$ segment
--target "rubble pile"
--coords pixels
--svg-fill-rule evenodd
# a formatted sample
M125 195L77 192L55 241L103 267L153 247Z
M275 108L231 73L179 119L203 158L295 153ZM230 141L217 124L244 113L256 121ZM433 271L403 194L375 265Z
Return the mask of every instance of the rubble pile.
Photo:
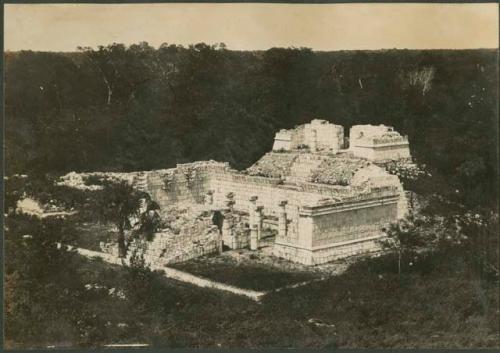
M417 164L413 163L411 159L403 159L396 161L390 161L382 164L386 171L393 175L397 175L398 177L404 180L416 180L421 177L426 176L430 177L432 175L425 170L425 165L419 167Z
M356 172L356 171L369 165L370 163L363 159L343 158L330 158L324 160L316 169L312 171L309 180L311 182L325 184L346 186L350 184L352 178Z
M259 176L275 178L283 178L290 173L290 169L292 165L297 157L297 154L287 153L272 153L272 152L265 155L253 165L245 171L250 175L255 176Z
M81 173L71 172L59 178L61 180L55 184L69 187L81 190L87 190L94 191L103 189L103 183L108 182L116 183L124 181L132 185L136 177L140 173L127 173L105 172Z
M40 218L55 216L64 216L71 215L76 213L73 208L66 210L63 206L57 205L55 200L51 200L47 203L42 203L35 199L29 197L25 197L17 201L16 208L16 212L19 213L34 216Z
M159 230L154 236L152 241L147 241L139 239L135 239L130 242L128 252L129 257L135 254L144 256L144 260L148 265L157 266L162 266L172 263L184 261L203 255L217 252L219 248L220 236L219 229L212 222L212 215L208 212L200 205L182 205L178 204L174 207L162 210L163 218L163 229ZM117 245L113 243L100 244L102 251L117 256L118 254Z
M74 172L70 172L60 178L60 181L56 183L56 185L69 187L81 190L88 190L92 191L104 189L102 185L87 185L84 178L83 174L78 173Z
M373 142L377 144L389 143L393 143L398 142L407 141L407 137L401 135L397 132L393 131L388 131L379 136L373 137Z

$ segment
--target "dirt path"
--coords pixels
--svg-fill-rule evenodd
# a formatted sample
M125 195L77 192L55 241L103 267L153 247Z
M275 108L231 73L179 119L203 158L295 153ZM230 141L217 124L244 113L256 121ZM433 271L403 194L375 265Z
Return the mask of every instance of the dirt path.
M225 284L196 276L192 275L192 274L168 267L152 266L152 270L161 270L167 278L173 279L200 287L209 288L230 292L234 294L246 297L258 302L267 292L263 292L244 289ZM122 265L121 259L109 254L104 253L81 248L69 247L71 249L75 249L79 254L88 258L97 257L109 263L120 265Z

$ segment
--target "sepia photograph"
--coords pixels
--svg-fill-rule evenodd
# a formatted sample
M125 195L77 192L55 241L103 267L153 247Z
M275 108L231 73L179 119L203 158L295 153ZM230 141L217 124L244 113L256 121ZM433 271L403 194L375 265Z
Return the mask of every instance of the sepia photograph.
M3 199L3 348L7 350L50 349L257 349L465 349L500 349L499 262L499 3L170 3L73 3L4 4L3 55L4 158Z

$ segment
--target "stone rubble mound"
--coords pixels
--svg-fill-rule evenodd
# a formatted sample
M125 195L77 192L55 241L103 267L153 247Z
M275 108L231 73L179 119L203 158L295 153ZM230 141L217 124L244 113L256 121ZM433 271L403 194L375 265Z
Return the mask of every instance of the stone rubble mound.
M324 159L318 167L312 171L309 180L311 182L325 184L346 186L350 184L352 178L357 171L371 164L367 161L362 159L344 158L327 158L329 159Z
M249 175L256 176L260 176L274 178L283 178L290 174L290 170L297 156L296 154L288 153L275 153L271 152L266 154L253 165L246 170Z
M128 256L135 254L143 256L146 264L154 266L164 266L170 263L181 262L200 256L217 252L220 237L218 228L212 222L212 214L205 209L202 205L195 205L191 204L187 205L178 204L173 207L162 210L163 228L156 233L151 241L147 241L139 239L132 240L129 245ZM112 254L116 256L118 253L116 244L111 244L101 244L101 248L104 252Z
M57 185L70 187L82 190L88 190L92 191L97 190L103 190L102 182L122 182L124 181L132 185L140 173L139 172L131 173L104 172L82 173L78 173L73 171L61 177L59 182L56 183ZM92 184L97 181L100 184Z

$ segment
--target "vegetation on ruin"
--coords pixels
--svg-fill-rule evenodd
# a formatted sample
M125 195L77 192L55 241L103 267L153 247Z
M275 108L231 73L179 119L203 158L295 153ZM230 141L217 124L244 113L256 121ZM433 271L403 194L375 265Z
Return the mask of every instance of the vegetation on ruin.
M273 178L279 178L283 179L290 174L290 169L292 165L297 158L296 154L289 153L285 153L276 155L276 151L267 153L254 164L248 168L247 168L245 172L253 176L259 176Z
M368 165L367 161L360 159L329 158L322 161L318 168L314 169L309 177L309 181L317 183L346 186L350 184L352 178L358 170Z

